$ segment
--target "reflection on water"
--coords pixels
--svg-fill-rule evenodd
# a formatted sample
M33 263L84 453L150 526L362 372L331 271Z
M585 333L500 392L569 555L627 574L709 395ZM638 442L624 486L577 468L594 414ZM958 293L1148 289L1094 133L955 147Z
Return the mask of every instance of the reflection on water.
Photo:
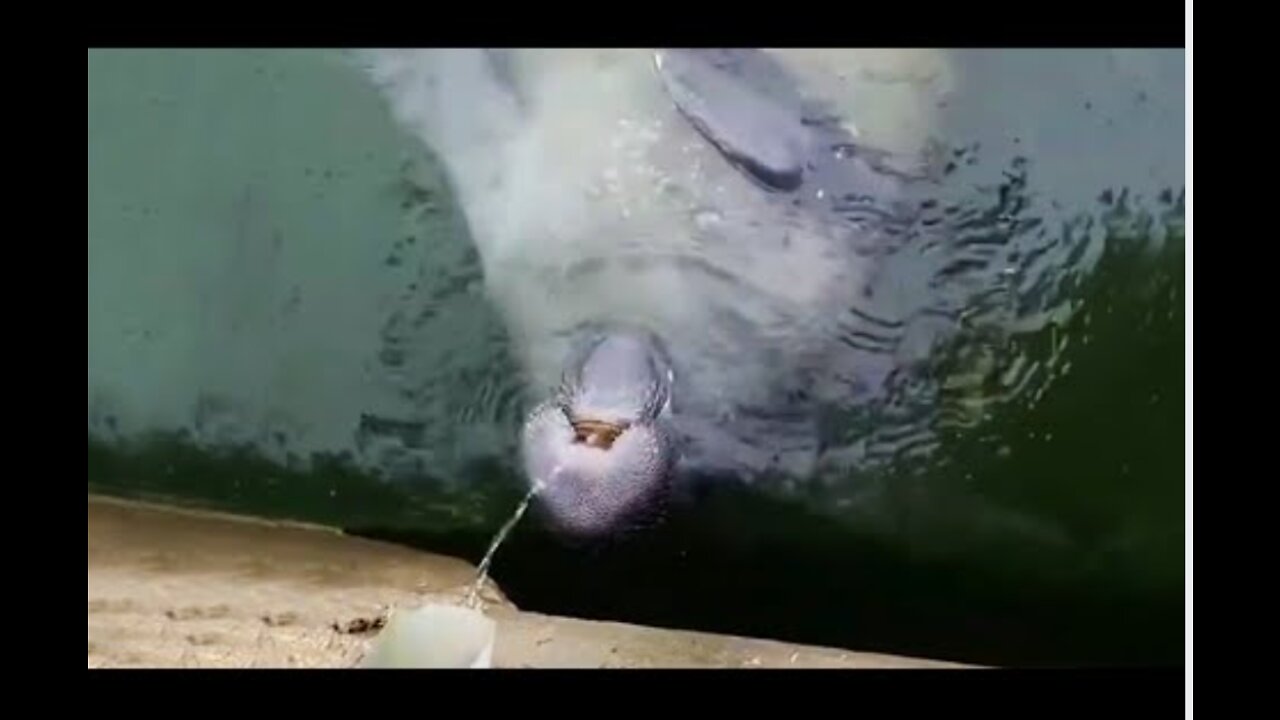
M89 54L89 417L91 486L199 499L225 506L348 523L409 527L465 516L489 534L512 508L517 429L531 398L497 312L487 301L481 265L440 171L428 154L392 124L375 92L342 58L303 52L111 52ZM968 51L953 53L955 87L940 107L939 186L920 198L873 290L833 323L859 368L844 398L821 406L821 455L814 479L780 478L762 490L920 551L1001 565L1012 576L1083 585L1126 576L1133 592L1180 603L1182 558L1183 62L1182 51ZM266 458L248 477L193 476L187 449L148 455L143 438L159 433L224 456ZM117 456L128 447L181 469L139 473ZM338 491L374 497L381 520ZM329 478L323 492L281 489L290 486ZM860 212L855 198L827 198L851 215ZM366 473L381 481L336 480Z

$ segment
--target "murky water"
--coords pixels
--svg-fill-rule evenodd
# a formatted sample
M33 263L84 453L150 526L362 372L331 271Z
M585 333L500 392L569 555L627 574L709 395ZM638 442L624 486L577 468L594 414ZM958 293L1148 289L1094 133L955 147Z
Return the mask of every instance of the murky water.
M946 179L915 227L907 228L875 295L852 304L834 324L860 362L845 399L823 408L823 451L812 479L783 477L745 493L717 488L631 554L565 554L541 542L531 521L493 537L525 492L514 458L519 423L532 398L503 317L488 298L482 266L437 163L392 122L378 93L341 56L319 52L102 51L89 53L89 419L91 488L306 519L398 536L481 559L503 544L498 581L518 603L540 609L950 656L1095 661L1181 657L1183 536L1184 74L1182 51L967 50L950 53L952 90L936 108ZM792 572L832 578L803 593L789 590ZM760 584L753 599L726 596L744 577Z

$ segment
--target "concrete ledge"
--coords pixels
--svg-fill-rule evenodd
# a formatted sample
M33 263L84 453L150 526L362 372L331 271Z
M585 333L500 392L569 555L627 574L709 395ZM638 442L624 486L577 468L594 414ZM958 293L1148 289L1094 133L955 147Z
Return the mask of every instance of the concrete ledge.
M426 600L460 601L476 571L465 561L343 535L331 529L182 510L91 496L88 502L88 667L352 667L359 661L389 607L418 605ZM518 610L490 583L484 594L488 613L499 621L494 666L505 668L895 668L960 667L954 664L769 641L541 615Z

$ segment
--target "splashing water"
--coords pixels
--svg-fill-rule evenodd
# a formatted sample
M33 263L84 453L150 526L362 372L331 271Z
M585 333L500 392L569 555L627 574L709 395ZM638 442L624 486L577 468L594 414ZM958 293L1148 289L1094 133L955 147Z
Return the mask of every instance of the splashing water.
M490 566L498 548L526 512L534 497L544 486L543 481L539 480L533 484L512 515L496 534L478 567L477 575L469 591L464 604L468 607L476 607L479 603L479 594L488 575L488 570Z

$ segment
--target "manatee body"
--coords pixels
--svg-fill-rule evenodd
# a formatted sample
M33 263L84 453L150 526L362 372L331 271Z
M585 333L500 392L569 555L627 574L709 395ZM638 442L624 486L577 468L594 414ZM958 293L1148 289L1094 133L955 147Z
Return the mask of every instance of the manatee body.
M857 73L868 65L866 50L490 50L450 49L367 52L366 67L385 93L395 117L435 152L445 168L483 263L488 292L503 313L528 379L544 396L523 430L524 463L531 482L542 482L541 503L562 529L579 534L604 534L657 503L682 479L722 475L745 480L773 475L803 478L812 472L822 446L816 418L823 402L848 402L851 393L872 391L888 371L885 359L851 344L857 318L849 311L880 282L881 261L899 245L914 222L927 120L924 101L941 70L904 95L901 82L885 82L877 105L876 85ZM874 56L874 68L946 67L926 51L891 51ZM862 102L882 138L873 144L858 119Z

